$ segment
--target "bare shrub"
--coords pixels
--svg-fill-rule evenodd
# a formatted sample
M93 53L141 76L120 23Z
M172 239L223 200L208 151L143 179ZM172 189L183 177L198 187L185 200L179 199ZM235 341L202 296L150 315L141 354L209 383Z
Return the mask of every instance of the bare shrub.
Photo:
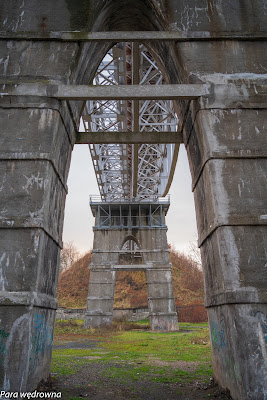
M178 307L178 316L179 322L196 323L208 322L207 310L206 309L203 305L189 305L191 306Z
M63 244L65 245L64 246L60 253L60 272L61 272L65 271L70 268L72 264L73 264L81 257L80 253L77 248L73 243L74 242L67 242Z

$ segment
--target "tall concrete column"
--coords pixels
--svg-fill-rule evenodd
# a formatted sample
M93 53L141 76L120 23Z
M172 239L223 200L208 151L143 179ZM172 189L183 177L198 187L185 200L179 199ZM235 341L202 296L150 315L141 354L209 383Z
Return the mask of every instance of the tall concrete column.
M165 267L161 266L160 268L148 269L145 271L148 299L150 325L152 330L174 331L178 330L177 315L174 296L173 292L171 272L171 264Z
M209 317L214 374L215 379L221 386L229 389L234 399L245 399L262 400L267 398L267 276L266 259L267 237L267 167L266 122L267 114L264 102L255 104L255 93L263 91L262 81L245 79L241 81L227 81L225 76L225 86L215 87L213 99L200 102L196 108L192 107L194 125L188 130L187 147L191 166L199 235L199 241L203 262L205 279L206 303ZM240 89L244 96L239 96Z
M98 268L92 266L90 270L90 276L89 289L87 301L87 307L85 324L85 328L103 326L112 324L113 313L114 297L116 278L116 271L106 268Z
M65 200L67 190L66 183L74 137L66 104L46 98L26 98L22 97L2 98L0 102L0 190L1 198L0 221L0 388L7 391L30 390L35 389L40 380L49 377L54 323L57 302L56 297L59 259ZM16 71L20 70L20 79L34 81L36 73L52 80L53 74L58 78L62 73L62 80L66 79L68 64L62 65L58 50L66 49L66 45L33 43L29 42L1 42L1 51L6 50L6 61L5 77L12 79ZM75 46L70 46L67 51L71 57Z

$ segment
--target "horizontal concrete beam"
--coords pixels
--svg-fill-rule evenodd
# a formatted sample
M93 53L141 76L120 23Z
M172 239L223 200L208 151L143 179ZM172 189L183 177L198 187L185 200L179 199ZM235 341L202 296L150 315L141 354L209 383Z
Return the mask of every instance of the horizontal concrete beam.
M173 41L177 42L194 41L229 40L267 40L267 32L233 31L223 31L214 33L207 31L117 31L95 32L82 32L78 31L70 32L63 31L59 32L52 31L48 32L6 32L0 31L0 39L9 40L53 40L60 41L83 42L129 42L164 41Z
M228 291L211 295L206 293L205 298L205 307L211 307L218 306L226 304L251 304L259 302L259 293L258 289L253 289L247 288L243 289L239 288L234 291ZM265 290L262 294L267 299L267 295Z
M111 254L130 253L131 255L132 251L133 250L104 250L94 249L90 252L92 253L103 254ZM143 253L161 253L165 252L170 253L170 250L168 249L155 249L145 250L139 249L138 252Z
M41 98L43 99L78 100L82 101L91 100L145 100L149 99L154 100L193 100L200 99L199 107L202 109L219 108L267 108L267 84L266 75L260 75L259 77L251 79L243 79L241 75L234 80L223 83L188 84L144 85L112 85L108 86L84 85L67 85L44 83L20 83L0 81L0 98L16 97L33 99Z
M199 233L198 246L199 247L201 247L205 240L217 230L217 229L226 227L231 226L231 227L236 226L267 226L267 220L261 217L263 216L259 215L251 216L241 215L233 215L235 216L231 216L218 218L209 225L208 229L203 230Z
M91 262L90 267L89 267L91 271L99 271L97 272L108 271L120 270L129 271L127 270L136 271L142 270L159 271L170 271L171 269L171 264L169 265L157 263L136 264L132 264L118 265L120 264L115 265L109 264L111 265L93 265Z
M39 307L43 308L56 309L58 304L57 299L49 295L43 293L31 292L27 291L19 292L14 292L0 291L0 306L12 306L16 305L21 306L32 306Z
M163 85L120 85L100 86L78 85L64 85L33 83L26 83L10 84L0 83L0 96L23 96L44 97L55 98L65 100L121 100L126 99L145 100L149 99L160 100L168 99L169 100L194 100L201 96L209 94L209 85L203 84L185 84Z
M117 144L139 144L144 143L148 144L165 143L163 144L172 143L183 143L183 138L181 132L83 132L77 134L76 144L108 144L112 143Z

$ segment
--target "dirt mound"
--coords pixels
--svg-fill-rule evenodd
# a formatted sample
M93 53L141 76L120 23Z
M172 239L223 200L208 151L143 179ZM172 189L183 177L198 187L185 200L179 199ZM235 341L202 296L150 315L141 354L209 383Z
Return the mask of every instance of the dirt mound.
M203 305L204 299L204 289L203 274L195 262L189 257L170 248L170 259L172 263L172 272L174 293L176 301L176 305L180 311L180 321L189 322L201 322L207 320L206 312ZM91 252L88 252L67 270L60 274L59 280L58 293L59 305L68 308L85 308L88 291L88 285L90 272L89 267L91 260ZM145 275L143 271L118 271L117 275L114 307L123 308L147 307L147 296L145 280Z
M88 252L73 264L70 268L63 272L59 275L58 292L58 297L59 305L68 308L86 308L86 301L88 294L88 288L89 278L90 274L89 267L91 260L91 252Z

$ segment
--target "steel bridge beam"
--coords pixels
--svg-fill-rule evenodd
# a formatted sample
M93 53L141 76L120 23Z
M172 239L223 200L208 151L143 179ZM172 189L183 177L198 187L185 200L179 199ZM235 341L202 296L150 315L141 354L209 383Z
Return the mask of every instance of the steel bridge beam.
M138 174L139 152L139 146L135 143L133 147L133 156L132 161L133 165L132 186L132 197L136 197L137 193L138 183ZM140 65L139 43L134 42L133 45L133 60L132 64L133 72L132 70L133 76L133 82L132 80L133 85L139 85L140 79L139 73ZM133 104L133 130L138 132L139 126L139 101L134 99ZM143 137L144 139L144 134Z
M76 139L76 144L111 144L109 143L118 144L140 144L144 143L149 144L156 144L160 143L164 144L175 143L183 143L183 138L181 132L163 132L165 131L157 132L154 131L150 132L117 132L113 131L107 132L101 132L81 132L77 134Z

